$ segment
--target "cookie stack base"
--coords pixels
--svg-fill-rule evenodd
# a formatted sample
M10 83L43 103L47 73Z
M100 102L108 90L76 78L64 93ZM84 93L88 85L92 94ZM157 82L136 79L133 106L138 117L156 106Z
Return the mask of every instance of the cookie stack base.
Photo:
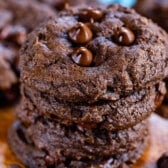
M88 158L80 158L80 149L78 154L76 151L76 158L70 158L71 155L64 157L66 158L64 161L60 160L64 154L69 150L63 149L63 151L60 150L60 158L58 153L54 155L52 152L47 150L48 145L46 140L48 132L45 133L39 138L43 141L39 141L38 137L39 135L37 129L33 131L36 132L37 130L37 135L28 133L30 130L28 131L22 127L22 126L19 122L15 122L13 126L9 132L9 143L13 151L20 160L26 165L31 168L66 168L64 167L73 168L101 168L105 167L112 168L117 168L121 164L125 162L131 164L135 163L139 158L143 152L147 144L148 140L148 136L147 125L145 122L141 123L134 127L127 130L123 130L118 132L111 132L111 137L113 137L107 145L108 146L110 142L114 147L118 146L120 154L113 154L117 152L116 151L112 154L102 158L99 155L99 159L92 160ZM87 156L91 154L86 149L81 143L81 150L85 151ZM122 153L122 144L125 140L127 145L127 149L123 148L123 152ZM81 136L80 130L74 133ZM57 148L53 147L55 151L59 151L59 147ZM61 143L66 143L63 138ZM52 142L52 135L48 135L51 139ZM87 148L91 147L90 143ZM95 147L95 154L97 149ZM137 138L135 136L137 132ZM46 139L43 137L46 136ZM63 155L62 152L65 152ZM56 128L56 132L58 131ZM49 146L51 147L51 143ZM72 149L68 149L71 151ZM75 145L74 148L75 151ZM60 139L61 141L61 136ZM58 139L60 138L55 138Z

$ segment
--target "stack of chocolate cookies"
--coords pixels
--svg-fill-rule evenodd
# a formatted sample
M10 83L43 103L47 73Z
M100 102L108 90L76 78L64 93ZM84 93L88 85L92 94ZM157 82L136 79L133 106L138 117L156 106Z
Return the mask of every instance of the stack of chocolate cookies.
M168 55L167 34L160 28L151 21L137 14L134 10L128 9L118 5L113 5L106 8L98 8L80 7L70 8L36 29L30 34L26 43L22 48L20 58L22 100L16 112L18 119L13 125L9 132L9 142L13 151L24 164L31 168L94 168L116 168L120 166L124 163L131 164L137 160L145 149L148 139L147 117L154 111L161 102L166 91L163 79L168 76Z

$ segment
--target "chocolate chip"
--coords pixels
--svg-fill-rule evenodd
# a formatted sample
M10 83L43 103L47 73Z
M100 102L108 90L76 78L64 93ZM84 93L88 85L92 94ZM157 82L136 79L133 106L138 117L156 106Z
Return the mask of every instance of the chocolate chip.
M115 33L114 38L115 42L121 45L125 45L127 46L133 44L133 43L135 40L135 36L134 34L130 29L125 27L121 27L120 29L119 27Z
M81 47L79 48L73 52L71 57L73 61L77 64L81 66L86 67L90 66L92 64L93 56L91 52L86 48L85 47Z
M167 152L163 154L159 159L157 163L157 167L160 168L168 168L168 152Z
M91 41L91 40L93 36L93 34L89 27L85 24L81 23L78 23L77 25L72 28L69 32L69 37L73 42L81 44L84 44L90 41Z
M87 22L92 21L90 22L95 21L96 21L102 18L103 16L103 12L102 11L90 8L85 8L87 9L83 9L79 12L78 16L80 21Z
M63 10L69 8L69 3L65 1L62 2L58 3L55 5L55 8L58 10Z

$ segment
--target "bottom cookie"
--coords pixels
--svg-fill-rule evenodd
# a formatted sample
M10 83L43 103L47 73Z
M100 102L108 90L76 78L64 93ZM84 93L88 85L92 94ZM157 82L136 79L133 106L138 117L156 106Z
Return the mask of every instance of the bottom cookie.
M36 124L26 128L19 122L15 122L13 126L9 132L9 143L12 149L18 158L26 165L31 168L92 168L117 168L121 164L125 162L131 164L135 162L140 156L144 150L147 143L148 137L148 131L146 122L143 122L133 127L126 130L122 130L117 132L109 132L98 130L83 131L77 128L71 128L63 126L59 124L48 123L48 121L38 121Z

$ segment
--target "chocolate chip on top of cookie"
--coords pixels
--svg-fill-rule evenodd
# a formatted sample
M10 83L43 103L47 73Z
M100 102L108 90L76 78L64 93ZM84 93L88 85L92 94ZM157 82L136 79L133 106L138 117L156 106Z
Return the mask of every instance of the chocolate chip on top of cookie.
M114 35L114 39L116 43L123 45L129 45L133 44L133 43L135 40L135 34L129 29L125 27L120 27L122 28L118 28Z
M82 9L81 9L77 15L78 16L80 21L85 22L89 22L92 21L90 22L100 20L103 16L103 11L101 10L90 8L84 8Z
M79 48L73 52L71 56L73 61L77 64L81 66L86 66L86 67L91 65L92 64L93 56L91 52L87 49L85 47L81 47Z
M79 44L83 44L87 43L92 40L93 35L92 32L88 26L82 23L78 23L78 24L74 26L74 27L70 29L69 34L70 39L74 42Z

